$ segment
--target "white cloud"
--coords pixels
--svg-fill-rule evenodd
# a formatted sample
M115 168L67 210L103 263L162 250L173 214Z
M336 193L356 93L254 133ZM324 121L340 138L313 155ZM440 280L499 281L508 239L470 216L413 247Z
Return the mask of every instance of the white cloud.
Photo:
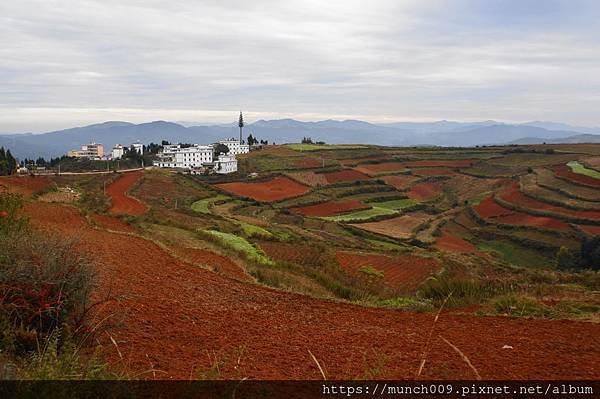
M0 131L41 130L116 119L136 121L163 119L176 120L228 121L241 108L256 116L313 118L343 116L370 120L407 119L501 119L510 120L555 119L581 124L597 124L600 54L595 25L577 22L594 20L599 11L593 2L549 2L407 1L241 1L77 0L49 1L24 0L0 3Z

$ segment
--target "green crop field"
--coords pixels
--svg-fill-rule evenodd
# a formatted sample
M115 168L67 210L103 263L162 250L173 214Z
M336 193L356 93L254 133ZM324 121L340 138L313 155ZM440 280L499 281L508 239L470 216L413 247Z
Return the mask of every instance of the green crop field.
M395 210L382 207L375 206L369 209L362 210L346 214L335 216L327 217L323 218L325 219L338 222L353 221L365 221L378 216L395 214L397 212Z
M196 212L205 213L210 213L210 207L217 202L227 200L231 198L224 195L217 195L217 196L204 199L196 201L191 205L191 209Z
M370 204L376 207L380 208L384 208L394 210L402 210L411 207L419 203L412 199L398 199L394 200L380 202L371 202Z
M223 245L236 251L244 254L247 258L263 264L272 264L271 260L265 256L263 252L259 250L244 238L233 234L210 230L205 230L204 232L218 239Z
M571 168L574 173L576 173L591 177L596 179L600 179L600 172L597 171L592 169L587 168L583 165L576 161L572 161L566 164Z
M549 259L535 251L524 248L507 241L501 240L480 240L475 243L481 251L498 253L505 262L518 266L533 268L553 268L554 266Z

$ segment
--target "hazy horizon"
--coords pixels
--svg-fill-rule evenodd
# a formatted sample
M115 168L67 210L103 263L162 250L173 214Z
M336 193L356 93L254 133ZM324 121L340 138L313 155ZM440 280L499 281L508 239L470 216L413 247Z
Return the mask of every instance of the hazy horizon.
M596 1L471 0L391 1L343 1L229 2L180 0L176 2L96 0L45 2L27 0L0 3L0 133L44 132L118 119L138 123L157 120L196 121L213 124L233 122L241 108L248 120L293 118L298 120L355 119L376 122L456 120L461 121L495 120L510 123L539 120L582 126L600 126L597 110L600 105L600 30L596 22L600 7Z

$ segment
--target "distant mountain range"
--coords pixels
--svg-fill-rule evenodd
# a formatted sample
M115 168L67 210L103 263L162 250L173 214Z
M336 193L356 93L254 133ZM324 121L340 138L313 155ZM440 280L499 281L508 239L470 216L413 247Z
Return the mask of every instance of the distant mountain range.
M357 120L305 122L289 119L259 120L244 127L244 140L249 133L260 139L278 143L298 142L306 135L314 140L340 144L361 143L402 146L425 145L450 146L466 146L504 144L575 143L587 142L600 143L600 128L579 127L553 122L530 122L522 124L507 124L494 121L468 122L443 121L431 122L405 122L378 124ZM147 144L151 142L159 143L163 140L174 142L211 143L221 139L239 136L238 123L198 126L186 121L187 127L176 123L161 121L139 124L117 121L113 121L93 125L37 134L0 134L0 146L8 147L17 158L57 157L72 149L77 149L83 144L93 141L104 144L107 152L117 143L127 145L137 141Z

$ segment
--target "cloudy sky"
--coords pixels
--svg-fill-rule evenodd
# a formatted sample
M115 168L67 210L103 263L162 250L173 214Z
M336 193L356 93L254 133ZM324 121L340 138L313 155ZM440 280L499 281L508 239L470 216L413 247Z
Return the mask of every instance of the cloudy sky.
M248 120L290 117L304 120L357 118L377 122L408 120L470 120L493 119L505 121L551 120L583 125L600 125L600 1L512 0L413 0L287 0L283 1L121 0L5 0L0 2L0 132L44 131L109 120L140 122L156 120L215 122L231 122L242 108Z

